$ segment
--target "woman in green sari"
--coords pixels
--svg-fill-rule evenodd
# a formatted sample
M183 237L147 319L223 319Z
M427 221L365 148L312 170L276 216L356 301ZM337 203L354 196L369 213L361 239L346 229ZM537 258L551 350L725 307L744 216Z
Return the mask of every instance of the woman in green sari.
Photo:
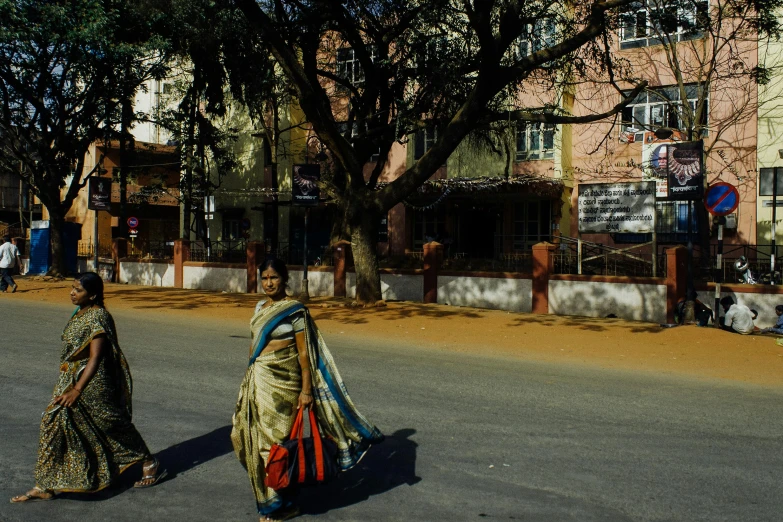
M268 299L258 304L250 324L252 337L249 366L242 383L234 416L231 437L235 452L248 473L262 521L281 521L296 517L301 512L295 503L296 489L292 487L276 491L265 486L265 467L270 448L288 439L299 408L313 407L322 434L332 438L338 445L338 462L343 470L349 469L360 460L371 444L382 441L383 435L357 411L347 392L330 353L307 308L301 303L288 297L285 290L288 279L287 267L281 260L269 259L261 267L262 286Z
M60 492L95 492L108 486L117 475L135 463L143 462L142 478L134 487L152 487L166 475L159 471L159 463L152 455L131 420L131 404L132 382L127 362L118 344L114 320L104 306L103 281L95 273L84 273L75 280L70 296L73 303L78 307L64 329L59 377L50 402L42 417L40 432L38 459L35 471L36 486L26 493L12 498L11 503L51 500Z

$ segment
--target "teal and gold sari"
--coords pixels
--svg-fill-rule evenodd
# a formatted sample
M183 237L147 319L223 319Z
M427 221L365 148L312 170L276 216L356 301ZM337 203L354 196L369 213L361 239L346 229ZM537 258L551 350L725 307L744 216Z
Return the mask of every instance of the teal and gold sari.
M259 514L269 514L284 506L279 493L264 486L265 464L271 447L288 439L295 418L301 386L301 372L295 340L285 348L261 354L268 342L272 331L281 323L290 319L296 314L305 314L305 338L309 357L314 399L314 408L322 434L332 437L338 446L340 467L345 471L357 463L372 444L382 441L383 435L357 411L347 392L330 352L305 306L295 300L283 300L257 310L251 321L253 344L249 365L242 383L233 419L232 442L238 458L247 471L255 494Z

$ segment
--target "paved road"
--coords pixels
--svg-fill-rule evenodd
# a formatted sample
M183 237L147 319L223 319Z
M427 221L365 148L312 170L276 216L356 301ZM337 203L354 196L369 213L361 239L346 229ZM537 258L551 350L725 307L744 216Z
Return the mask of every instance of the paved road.
M388 339L371 343L334 332L327 336L349 388L360 409L388 435L388 439L332 485L305 493L306 520L423 520L627 521L632 520L774 521L782 519L783 391L713 381L700 381L534 363L513 358L489 358L411 346L398 346ZM167 318L163 314L122 311L115 314L122 343L135 377L134 413L137 426L168 469L171 478L152 490L128 489L137 471L114 489L92 496L72 496L49 503L10 505L4 500L32 485L40 414L49 398L58 367L59 336L71 307L4 300L0 299L3 336L0 345L0 521L72 520L169 521L255 520L248 479L232 453L228 438L230 418L245 364L248 335L243 324Z

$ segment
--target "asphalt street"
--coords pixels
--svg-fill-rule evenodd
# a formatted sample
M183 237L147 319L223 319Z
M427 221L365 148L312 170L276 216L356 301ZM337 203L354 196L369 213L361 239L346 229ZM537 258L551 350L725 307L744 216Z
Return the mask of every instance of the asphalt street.
M771 521L782 520L783 391L721 381L600 370L573 365L542 364L515 357L480 356L480 346L471 354L400 344L393 339L350 338L334 330L326 336L351 395L361 411L387 435L387 440L374 448L360 464L329 485L303 492L304 520L410 521L473 520L578 521ZM157 452L170 477L157 487L140 491L130 487L140 470L130 469L115 488L93 495L65 495L56 501L12 506L7 499L32 487L40 416L49 400L59 365L60 335L72 309L68 306L3 300L0 307L0 521L228 521L257 520L248 479L233 453L229 439L231 415L247 359L248 330L241 322L172 318L163 313L120 311L115 316L122 346L134 376L134 421L152 450Z

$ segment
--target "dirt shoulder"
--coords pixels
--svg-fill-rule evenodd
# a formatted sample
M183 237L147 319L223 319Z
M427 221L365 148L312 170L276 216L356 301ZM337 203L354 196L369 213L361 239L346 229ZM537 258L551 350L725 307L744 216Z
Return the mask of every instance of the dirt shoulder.
M706 378L718 378L774 387L783 387L783 346L776 345L776 336L762 335L742 336L714 329L693 326L663 328L655 324L612 319L539 315L451 306L401 302L393 302L382 308L350 308L350 300L331 298L313 298L308 306L321 329L328 334L343 334L371 339L393 339L424 347L442 348L462 352L498 354L551 362L577 363L610 368L681 374ZM106 290L107 304L113 309L135 309L247 323L261 295L239 294L108 284ZM14 294L0 295L1 302L21 300L67 303L71 281L49 282L18 278L19 290Z

